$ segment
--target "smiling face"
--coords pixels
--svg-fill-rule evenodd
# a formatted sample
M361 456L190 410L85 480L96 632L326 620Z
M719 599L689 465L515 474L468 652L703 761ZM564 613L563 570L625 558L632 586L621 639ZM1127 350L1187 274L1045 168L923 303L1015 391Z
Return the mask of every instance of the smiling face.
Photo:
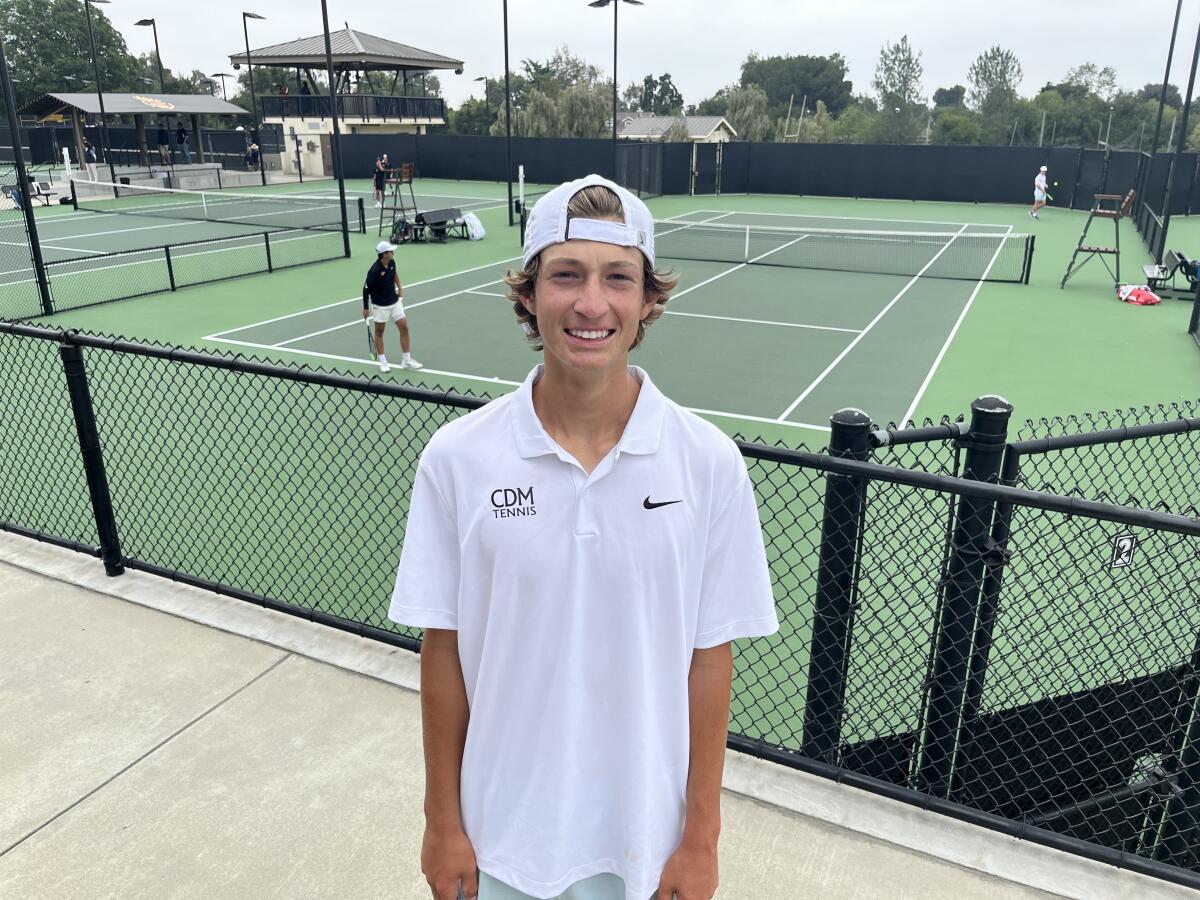
M572 369L602 369L627 366L628 351L636 341L639 324L653 308L657 296L645 290L643 257L638 249L585 240L572 240L546 248L541 254L538 273L532 294L523 299L524 305L536 318L549 365L551 356L558 363Z

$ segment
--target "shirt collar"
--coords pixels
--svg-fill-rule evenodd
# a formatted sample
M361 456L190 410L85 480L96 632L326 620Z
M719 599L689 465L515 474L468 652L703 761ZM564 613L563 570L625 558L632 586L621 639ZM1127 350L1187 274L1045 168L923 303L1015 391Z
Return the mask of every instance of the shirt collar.
M641 385L635 407L617 446L618 452L637 454L652 454L657 451L662 431L666 400L645 371L637 366L629 366L628 371ZM514 394L512 419L515 439L519 455L524 458L550 454L561 454L561 449L546 431L535 411L532 399L533 385L544 375L544 366L539 364L530 373Z

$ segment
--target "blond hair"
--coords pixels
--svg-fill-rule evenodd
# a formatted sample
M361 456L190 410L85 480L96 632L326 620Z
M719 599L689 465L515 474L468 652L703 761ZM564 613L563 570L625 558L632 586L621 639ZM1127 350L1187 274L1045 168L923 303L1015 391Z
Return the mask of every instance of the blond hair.
M504 280L508 286L507 296L533 350L540 351L543 347L536 316L526 308L523 300L532 296L540 269L540 253L519 272L509 271ZM579 218L624 222L624 209L617 194L603 185L592 185L584 188L572 197L568 205L568 219ZM657 272L643 255L644 293L655 297L655 301L645 318L639 321L635 338L630 350L642 344L646 328L662 316L670 293L678 286L678 278L672 272Z

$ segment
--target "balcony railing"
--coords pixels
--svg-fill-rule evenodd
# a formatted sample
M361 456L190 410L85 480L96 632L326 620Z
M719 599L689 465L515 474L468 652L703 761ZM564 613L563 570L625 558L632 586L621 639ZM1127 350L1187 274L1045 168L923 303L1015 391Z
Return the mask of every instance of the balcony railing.
M368 120L415 120L446 119L445 101L441 98L388 96L357 94L339 94L337 100L341 117ZM263 119L296 118L322 119L331 117L329 96L309 95L290 95L286 96L268 96L260 98Z

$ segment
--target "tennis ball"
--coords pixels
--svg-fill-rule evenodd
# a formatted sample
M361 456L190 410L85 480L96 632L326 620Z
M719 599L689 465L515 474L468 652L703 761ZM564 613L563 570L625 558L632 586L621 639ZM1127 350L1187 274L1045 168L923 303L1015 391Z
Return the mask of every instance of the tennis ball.
M1056 181L1054 181L1053 184L1053 186L1057 187L1059 183Z

